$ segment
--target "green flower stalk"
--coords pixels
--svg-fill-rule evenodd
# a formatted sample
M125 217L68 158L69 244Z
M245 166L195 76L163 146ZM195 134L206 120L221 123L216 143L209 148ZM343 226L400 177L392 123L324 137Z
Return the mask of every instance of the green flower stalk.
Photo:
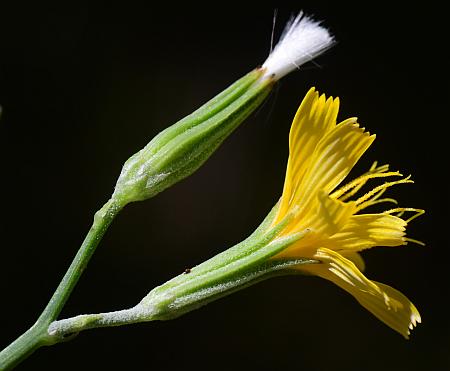
M226 138L254 111L258 108L269 94L276 81L328 49L335 42L329 32L318 23L300 13L288 23L280 40L263 65L247 74L193 113L160 133L142 149L125 162L111 197L95 215L93 224L74 259L42 314L31 328L0 353L0 370L11 369L38 348L44 345L50 345L66 340L66 334L59 330L65 326L49 329L50 324L56 320L104 234L115 217L125 205L131 202L145 200L155 195L191 174L201 166ZM98 320L111 325L114 321L106 316L79 317L77 324L78 328L84 328ZM184 287L198 287L203 279L201 274L195 284L192 279L198 275L194 271ZM145 308L159 308L165 304L164 300L157 304L146 305ZM266 271L277 272L277 265L271 265ZM153 295L143 301L148 304L153 301ZM134 313L135 321L145 318ZM242 246L234 250L236 254L240 255ZM252 240L256 241L260 237L257 233ZM158 310L158 316L164 316L163 311ZM155 317L147 313L145 319ZM209 270L207 263L203 268ZM175 282L186 279L182 277ZM255 272L251 274L263 274Z

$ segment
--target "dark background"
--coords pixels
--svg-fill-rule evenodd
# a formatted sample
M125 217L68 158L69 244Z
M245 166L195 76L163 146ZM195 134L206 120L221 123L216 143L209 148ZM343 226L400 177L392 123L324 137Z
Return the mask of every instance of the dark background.
M287 142L290 124L299 103L310 86L341 99L340 120L357 114L362 124L378 138L356 169L360 174L376 159L413 176L417 184L398 187L391 192L402 205L425 208L428 213L410 225L409 236L425 241L426 247L377 248L365 253L368 277L397 287L417 305L424 321L407 341L372 316L343 291L329 283L313 277L286 277L266 281L172 321L87 331L69 343L39 350L17 370L139 369L251 370L255 369L342 370L446 370L450 369L447 271L448 167L446 154L448 117L447 60L441 53L446 47L441 9L428 2L417 8L409 4L393 8L394 3L362 2L356 4L318 0L294 2L285 6L212 3L206 7L137 5L127 1L114 5L32 6L17 2L15 9L0 5L0 103L3 108L0 131L2 213L0 262L1 312L0 349L31 325L45 305L91 224L92 216L111 193L123 162L164 128L178 120L264 60L269 52L273 10L278 7L277 37L290 14L302 9L325 21L339 43L325 55L284 79L262 109L245 122L197 173L153 199L126 207L114 222L62 313L62 317L124 308L134 305L153 287L245 238L260 222L281 194L288 151Z

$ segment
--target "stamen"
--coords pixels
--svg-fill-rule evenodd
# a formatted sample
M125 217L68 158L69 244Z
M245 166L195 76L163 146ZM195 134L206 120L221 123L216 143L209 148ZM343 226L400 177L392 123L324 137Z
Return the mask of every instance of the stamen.
M405 178L397 181L389 182L386 183L376 187L357 200L356 201L356 205L359 205L368 200L381 191L386 189L394 185L408 183L413 183L412 179L411 181L409 176ZM378 195L374 197L378 198L380 196Z
M405 212L403 209L402 211L398 212L396 216L400 218L402 217Z
M421 209L407 208L409 209L405 211L412 211L417 213L411 217L405 221L408 223L409 223L416 218L424 214L425 212L425 210Z
M367 201L360 204L356 211L358 211L362 210L377 203L378 203L378 199L385 193L387 189L385 188L379 191L372 197Z
M385 214L392 214L397 212L401 213L402 216L404 212L414 212L415 214L406 220L405 219L406 223L409 223L416 218L424 214L425 212L426 211L422 209L410 208L395 208L382 212Z
M377 169L372 165L371 169L366 173L360 176L344 186L335 191L331 196L333 198L338 198L342 201L344 201L351 197L355 194L366 184L368 180L376 178L380 178L394 176L403 176L398 171L394 172L384 172L388 170L388 165L384 165Z
M391 198L384 198L382 199L377 199L372 201L369 205L362 207L362 206L366 204L367 203L365 203L358 208L358 210L361 210L369 206L375 205L376 204L388 202L396 204L398 204L398 203L395 199ZM383 192L384 194L384 189Z
M421 246L425 246L426 244L423 242L415 239L409 238L404 238L405 241L415 243Z

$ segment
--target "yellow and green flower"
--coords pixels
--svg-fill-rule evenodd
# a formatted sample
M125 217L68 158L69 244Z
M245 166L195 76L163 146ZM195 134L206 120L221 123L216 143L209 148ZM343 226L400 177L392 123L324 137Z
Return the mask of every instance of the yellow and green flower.
M290 132L290 154L284 188L279 208L273 222L274 226L290 213L294 214L292 220L280 233L279 237L302 231L308 231L304 237L277 254L275 258L305 257L317 260L320 264L304 264L297 266L300 271L316 275L331 281L353 295L358 302L389 326L406 337L420 319L419 313L413 304L402 294L391 287L368 279L363 274L364 262L359 252L377 246L403 246L409 241L417 242L406 237L405 228L412 219L421 214L423 210L408 208L392 208L380 213L367 213L366 209L374 204L397 201L390 198L381 198L385 191L393 185L412 182L408 177L385 183L354 199L355 194L371 179L401 177L401 173L389 171L387 165L378 167L376 162L368 172L341 187L337 188L374 140L376 135L371 135L358 125L356 118L350 118L336 125L336 119L339 107L339 100L321 96L312 88L306 96L297 113ZM415 212L412 217L406 220L400 217L406 211Z
M398 184L413 183L409 177L403 177L398 171L389 171L388 166L373 164L368 172L341 186L344 180L375 138L358 125L356 117L337 123L339 100L319 95L314 88L307 93L293 121L289 140L290 152L283 192L280 199L258 229L244 241L152 290L140 303L133 308L115 312L81 316L55 322L50 328L50 334L55 335L89 328L118 325L134 322L172 319L226 295L273 276L303 273L315 275L329 280L353 295L358 302L383 322L406 338L415 325L421 321L418 310L403 294L391 287L368 279L364 275L364 261L360 255L361 251L377 246L401 246L411 242L422 243L406 237L406 228L409 222L425 211L417 209L397 207L376 213L370 213L366 210L375 204L396 203L393 198L381 198L387 189ZM356 197L366 183L374 179L389 180ZM407 212L413 212L412 216L406 219L402 217Z

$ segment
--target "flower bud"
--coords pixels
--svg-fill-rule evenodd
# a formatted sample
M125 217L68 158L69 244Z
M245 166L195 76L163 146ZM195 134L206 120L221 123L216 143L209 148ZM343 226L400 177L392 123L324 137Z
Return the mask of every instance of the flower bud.
M124 165L116 185L113 197L124 205L130 202L143 200L152 197L182 179L190 175L202 165L224 140L235 129L259 106L269 93L274 83L270 78L261 79L264 69L255 69L237 81L213 99L188 116L161 132L141 150L128 159Z
M334 44L334 39L327 29L301 12L288 22L281 38L262 66L250 72L196 111L160 133L144 148L127 160L118 179L113 196L123 206L129 202L143 200L153 196L191 174L203 164L229 134L264 101L276 81L318 56Z

